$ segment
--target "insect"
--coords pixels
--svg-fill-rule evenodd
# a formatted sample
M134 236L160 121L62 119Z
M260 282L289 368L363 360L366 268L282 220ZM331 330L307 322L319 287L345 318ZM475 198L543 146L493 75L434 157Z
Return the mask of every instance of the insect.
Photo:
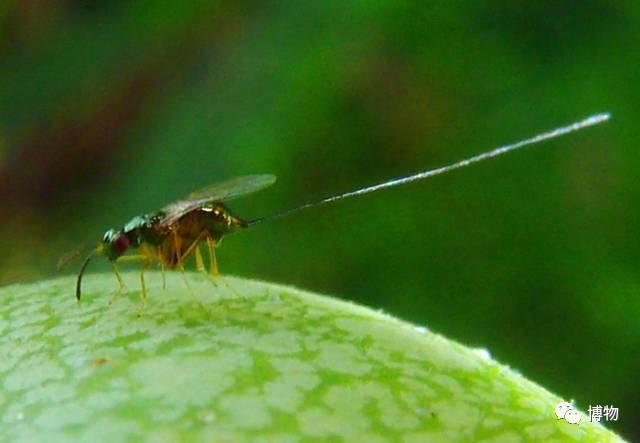
M268 220L280 218L310 208L424 179L507 153L520 148L554 138L607 121L611 115L607 113L600 113L570 124L518 141L448 165L394 179L301 205L281 212L248 221L235 216L226 206L227 201L267 188L277 180L274 175L252 175L239 177L215 184L168 205L156 212L135 217L119 229L110 229L106 231L100 244L85 258L77 277L76 298L80 301L82 278L89 263L94 256L103 255L111 262L121 288L124 284L115 266L115 262L126 258L143 261L141 272L142 298L146 298L144 272L154 262L159 263L162 269L182 269L187 258L194 254L198 269L205 271L200 246L205 244L209 255L209 273L215 276L218 272L214 251L225 235L255 226ZM138 255L124 256L132 249L138 250Z

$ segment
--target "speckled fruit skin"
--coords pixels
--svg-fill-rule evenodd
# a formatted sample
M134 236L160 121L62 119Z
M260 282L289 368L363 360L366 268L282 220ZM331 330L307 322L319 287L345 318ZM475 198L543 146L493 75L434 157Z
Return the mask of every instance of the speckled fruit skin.
M203 274L186 274L191 290L179 273L167 273L167 287L163 290L161 274L148 273L149 299L141 311L137 273L124 274L128 289L114 299L115 279L111 274L87 274L82 302L75 302L73 277L1 288L0 298L0 441L112 441L284 441L341 440L365 442L401 441L412 442L622 441L614 434L585 420L575 426L555 417L554 408L561 399L491 359L487 352L469 349L432 332L358 305L284 286L228 277L214 284Z

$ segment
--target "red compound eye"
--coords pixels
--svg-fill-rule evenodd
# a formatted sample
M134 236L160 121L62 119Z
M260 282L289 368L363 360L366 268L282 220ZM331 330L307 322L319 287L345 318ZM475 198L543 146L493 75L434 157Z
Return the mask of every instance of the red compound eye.
M119 234L116 238L113 243L113 247L119 256L120 255L124 254L128 248L130 244L129 240L126 235L122 234Z

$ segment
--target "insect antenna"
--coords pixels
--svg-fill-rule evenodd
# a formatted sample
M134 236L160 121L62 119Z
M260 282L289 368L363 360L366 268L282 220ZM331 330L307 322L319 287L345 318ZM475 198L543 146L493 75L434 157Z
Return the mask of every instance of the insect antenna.
M81 295L81 285L82 277L89 263L93 257L103 252L103 247L100 245L93 250L85 259L81 267L77 278L76 291L76 297L79 302Z
M296 207L277 213L249 221L248 226L254 226L268 220L281 218L306 209L323 205L356 196L370 193L438 175L488 159L531 145L555 138L592 126L605 122L611 118L610 113L598 113L573 123L544 132L534 136L511 144L505 145L469 158L437 168L419 172L411 175L397 178L355 190L332 196L313 202L306 203Z

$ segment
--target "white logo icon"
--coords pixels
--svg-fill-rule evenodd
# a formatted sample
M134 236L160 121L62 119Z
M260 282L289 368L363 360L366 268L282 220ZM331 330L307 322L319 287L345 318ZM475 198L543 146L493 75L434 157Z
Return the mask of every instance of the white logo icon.
M574 408L572 404L567 402L560 402L555 409L555 413L558 419L562 419L566 420L569 424L578 424L581 419L581 414L576 410Z
M581 419L581 415L578 411L574 409L571 409L566 412L564 418L568 423L573 424L577 424L579 423Z

